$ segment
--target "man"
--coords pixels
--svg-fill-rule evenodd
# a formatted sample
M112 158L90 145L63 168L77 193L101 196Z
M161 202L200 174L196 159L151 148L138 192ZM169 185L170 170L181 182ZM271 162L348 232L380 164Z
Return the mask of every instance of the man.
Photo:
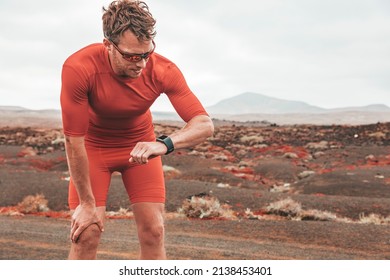
M165 259L164 232L163 218L165 198L165 190L161 158L175 149L186 148L200 143L212 135L214 128L212 122L201 104L188 87L181 72L174 63L154 52L155 22L146 3L139 1L119 0L111 3L107 9L103 8L103 25L104 37L103 44L92 44L71 55L64 63L62 73L61 103L64 133L66 138L66 151L71 180L69 186L69 208L73 210L70 237L72 242L68 259L95 259L101 234L104 230L104 220L107 194L111 176L114 171L120 172L131 203L135 219L140 246L140 259ZM168 136L162 135L156 139L149 108L162 92L167 95L177 112L186 123L182 129Z

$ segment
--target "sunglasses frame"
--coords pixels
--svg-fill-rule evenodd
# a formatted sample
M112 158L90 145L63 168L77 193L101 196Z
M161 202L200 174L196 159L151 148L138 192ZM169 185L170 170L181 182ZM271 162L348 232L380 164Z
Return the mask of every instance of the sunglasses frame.
M152 39L153 48L151 51L144 53L140 54L130 53L123 52L112 40L108 39L107 39L122 56L123 59L130 62L138 62L142 60L142 59L147 60L149 59L150 55L152 55L154 51L156 46L154 41Z

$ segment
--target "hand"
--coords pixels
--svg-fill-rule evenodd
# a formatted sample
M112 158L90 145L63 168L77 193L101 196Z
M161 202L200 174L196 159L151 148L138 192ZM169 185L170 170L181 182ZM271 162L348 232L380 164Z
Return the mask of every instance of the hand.
M76 209L72 216L71 227L70 239L76 244L80 235L86 228L92 224L97 224L101 231L103 232L104 230L103 223L98 216L96 212L96 207L94 206L90 206L82 205L80 204Z
M141 164L145 164L149 161L147 160L150 159L160 155L164 155L167 151L167 147L162 143L158 142L138 142L131 152L130 153L130 157L129 162L132 162Z

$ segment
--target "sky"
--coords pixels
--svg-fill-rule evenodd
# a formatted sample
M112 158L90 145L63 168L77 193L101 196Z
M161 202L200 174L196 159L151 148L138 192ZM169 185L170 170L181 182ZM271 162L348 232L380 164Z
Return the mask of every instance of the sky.
M156 51L174 62L182 71L191 89L205 106L211 106L219 101L246 92L260 93L276 98L300 101L325 108L335 108L376 104L390 105L390 0L248 0L244 1L222 0L145 0L157 22ZM67 57L84 46L103 40L101 17L103 6L107 6L112 1L100 0L40 0L28 1L0 0L0 105L22 106L31 109L60 109L61 67ZM157 111L173 111L168 99L162 95L151 108Z

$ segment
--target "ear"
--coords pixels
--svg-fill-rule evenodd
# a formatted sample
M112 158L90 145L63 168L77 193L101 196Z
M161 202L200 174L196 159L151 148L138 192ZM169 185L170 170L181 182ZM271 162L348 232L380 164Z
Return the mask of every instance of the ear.
M110 50L111 52L111 44L105 37L103 40L103 44L109 52Z

